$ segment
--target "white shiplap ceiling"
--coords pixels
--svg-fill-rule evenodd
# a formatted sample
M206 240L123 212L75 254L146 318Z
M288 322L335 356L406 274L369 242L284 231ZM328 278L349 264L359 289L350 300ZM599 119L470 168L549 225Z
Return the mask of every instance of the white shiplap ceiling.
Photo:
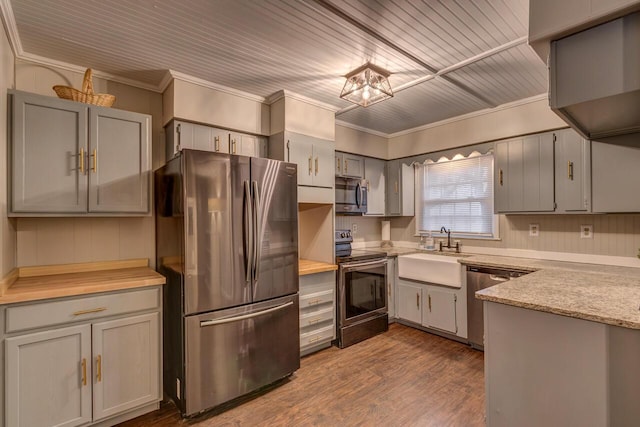
M547 89L546 67L526 44L529 0L185 0L0 0L8 28L13 21L18 34L13 47L25 56L40 57L91 68L160 88L166 69L266 98L283 89L334 106L339 121L388 134L544 93ZM338 98L346 73L368 60L392 72L390 80L397 93L394 98L367 108L356 107Z

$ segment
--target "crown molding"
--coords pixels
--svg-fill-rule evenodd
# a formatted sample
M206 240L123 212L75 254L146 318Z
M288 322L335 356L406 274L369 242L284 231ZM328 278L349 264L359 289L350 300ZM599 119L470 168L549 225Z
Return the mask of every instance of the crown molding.
M336 125L342 126L348 128L363 132L384 138L388 139L390 135L383 132L376 131L368 128L356 125L344 121L338 120L335 121Z
M388 138L393 138L445 125L468 119L509 109L548 99L548 94L542 94L504 104L499 105L495 107L485 109L473 112L447 119L394 133L388 134Z
M228 94L237 96L254 101L264 103L266 102L266 98L246 92L225 86L218 84L180 72L172 70L168 70L173 79L184 81L190 83L207 88L216 90Z
M311 105L331 111L335 113L340 110L340 107L319 101L287 90L279 90L266 98L265 102L270 105L284 98L288 98L297 100Z
M9 41L11 48L13 52L16 57L22 54L23 50L20 39L16 24L14 15L9 0L0 0L0 12L2 15L2 19Z

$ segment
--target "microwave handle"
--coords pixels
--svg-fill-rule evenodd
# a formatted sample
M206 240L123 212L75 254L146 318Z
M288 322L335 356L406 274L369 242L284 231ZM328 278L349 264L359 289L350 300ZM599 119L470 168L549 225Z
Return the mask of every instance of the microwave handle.
M361 203L360 198L360 184L359 182L356 186L356 192L355 199L357 207L360 208Z

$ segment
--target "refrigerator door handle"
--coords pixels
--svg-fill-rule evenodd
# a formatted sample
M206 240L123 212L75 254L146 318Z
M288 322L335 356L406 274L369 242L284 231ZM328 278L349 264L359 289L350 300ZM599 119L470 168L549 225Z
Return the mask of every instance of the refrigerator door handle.
M262 207L261 204L261 200L257 180L252 182L253 189L252 194L253 192L254 204L253 202L254 210L253 214L254 218L254 226L253 230L254 234L253 238L254 242L254 259L253 264L254 274L254 278L257 282L260 271L260 262L262 249L262 245L260 240L262 233L262 228L258 217Z
M200 327L203 327L228 323L253 318L260 316L283 309L294 304L293 300L286 303L275 307L274 307L253 313L225 318L201 321L200 323Z
M253 265L254 254L253 229L254 224L252 208L252 201L249 181L244 181L244 231L243 229L244 234L243 238L245 261L245 278L246 282L250 282Z

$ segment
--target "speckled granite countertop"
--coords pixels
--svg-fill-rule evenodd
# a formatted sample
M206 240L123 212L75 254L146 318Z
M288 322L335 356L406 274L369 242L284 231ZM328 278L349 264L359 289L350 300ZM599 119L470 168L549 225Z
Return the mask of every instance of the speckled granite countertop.
M394 256L404 255L416 253L420 252L419 250L414 248L396 247L368 247L363 249L366 250L385 252L389 256L393 257Z
M507 257L479 255L459 259L463 265L520 269L534 271L528 274L477 292L475 296L479 299L587 320L634 329L640 329L640 269L636 268Z

